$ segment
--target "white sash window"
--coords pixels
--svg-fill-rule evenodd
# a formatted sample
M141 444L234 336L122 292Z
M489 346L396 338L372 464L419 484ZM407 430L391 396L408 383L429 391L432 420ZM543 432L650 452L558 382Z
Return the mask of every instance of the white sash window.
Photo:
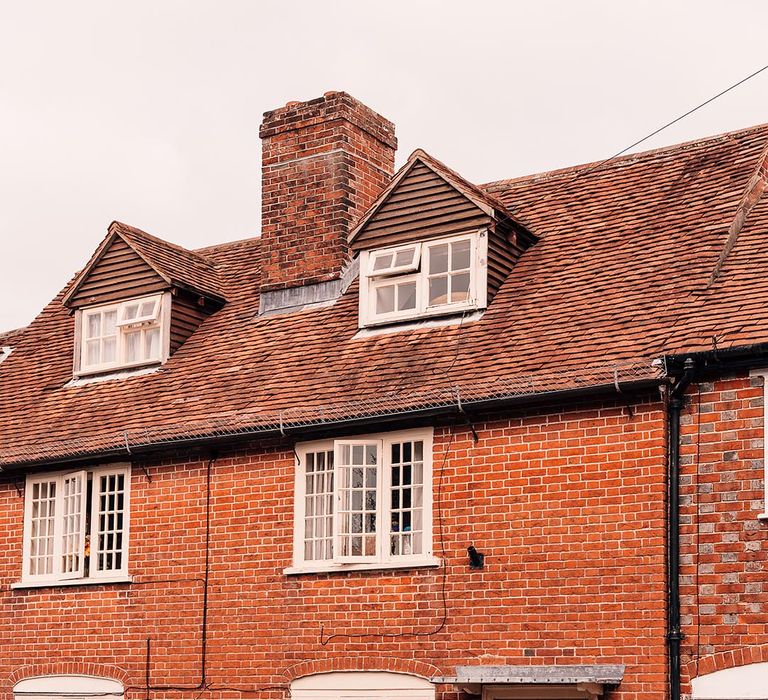
M28 476L26 481L22 584L45 584L58 582L123 577L127 576L129 502L130 467L124 464L63 473Z
M80 351L76 359L76 374L81 375L140 366L164 361L168 356L170 315L168 308L171 299L168 294L140 298L118 303L83 309L77 312L76 326Z
M363 327L482 309L487 306L487 265L488 243L487 231L483 229L476 232L389 248L360 252L360 280L359 325Z
M294 554L294 565L287 573L317 570L432 565L437 563L432 554L432 433L431 429L301 444L297 446Z

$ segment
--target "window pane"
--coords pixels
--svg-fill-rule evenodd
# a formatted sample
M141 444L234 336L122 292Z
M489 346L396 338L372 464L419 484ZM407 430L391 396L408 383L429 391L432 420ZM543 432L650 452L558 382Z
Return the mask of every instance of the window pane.
M65 574L74 574L81 571L81 554L83 531L83 519L85 515L84 501L85 497L85 473L79 473L63 478L62 510L61 563L61 572Z
M141 304L139 316L144 317L152 316L153 314L155 303L155 299L150 301L146 301Z
M378 464L379 460L378 447L376 443L363 445L353 445L350 451L341 451L342 456L347 455L352 458L349 462L340 464L339 469L341 480L340 485L339 537L342 557L376 556L376 549Z
M101 314L97 313L87 315L87 337L92 338L99 337L100 333L101 325Z
M103 336L110 336L115 335L116 331L116 320L117 314L116 310L112 310L104 313L103 317L104 325Z
M145 340L145 355L146 359L160 359L160 328L153 328L146 331Z
M423 441L411 441L391 445L390 503L390 531L389 540L390 554L400 556L422 553L423 491L422 477L423 473Z
M448 254L449 248L448 244L440 244L442 245L431 246L430 251L429 274L448 272Z
M133 303L124 306L123 311L123 320L131 320L136 318L139 306L137 303Z
M390 313L396 308L394 302L395 294L395 289L394 285L389 285L387 286L381 286L376 288L376 315Z
M391 267L393 257L392 253L386 253L377 255L374 262L374 271L378 271L386 269Z
M429 305L432 306L446 304L448 301L448 279L444 276L436 277L429 280Z
M94 480L94 497L97 503L97 527L95 547L95 568L98 572L119 570L122 565L125 544L124 531L125 513L124 509L126 485L125 473L119 473L108 475L102 475Z
M56 482L44 482L33 485L29 495L32 500L30 531L30 553L28 575L49 575L53 573L53 550L56 486Z
M333 512L333 450L308 453L305 457L306 494L305 499L305 560L326 560L332 558Z
M451 265L452 270L458 270L469 269L470 265L470 240L463 240L452 244L451 249L452 256Z
M90 340L86 341L86 365L91 366L96 365L100 363L100 342L97 338L96 340Z
M137 331L125 334L125 362L134 362L141 359L140 354L141 332Z
M397 306L399 311L416 309L416 281L412 282L405 283L398 285L398 302Z
M451 302L453 303L466 301L469 297L469 289L470 277L469 273L460 273L451 277Z
M116 340L115 336L110 338L105 338L102 348L103 350L103 362L106 363L115 362L116 358Z
M411 265L413 261L415 250L415 248L409 248L407 249L401 250L396 253L394 264L395 267L399 267L409 265Z

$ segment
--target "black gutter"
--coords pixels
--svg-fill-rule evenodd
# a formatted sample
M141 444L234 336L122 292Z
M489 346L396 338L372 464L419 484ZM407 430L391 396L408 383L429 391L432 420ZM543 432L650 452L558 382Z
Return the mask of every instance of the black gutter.
M669 651L669 676L670 700L680 700L681 692L681 657L680 650L682 637L680 607L680 463L680 419L684 401L684 394L694 377L697 365L691 357L684 361L682 377L670 388L668 400L668 562L668 615L667 640Z
M247 441L257 439L282 436L314 439L345 431L370 431L371 423L392 427L417 427L421 421L427 424L437 418L441 418L466 422L466 413L471 412L473 416L480 418L479 413L506 408L531 407L547 404L554 400L616 395L617 384L611 383L571 389L557 390L497 399L462 401L460 407L456 404L448 404L443 406L328 421L323 423L293 425L286 421L282 430L276 427L245 429L239 432L174 439L162 442L124 446L91 452L0 464L0 474L31 468L76 463L86 464L90 462L125 459L136 456L154 454L169 450L215 446L225 442ZM642 392L665 383L664 379L648 378L619 384L620 392L631 391Z
M768 364L768 343L760 343L719 349L713 342L713 348L705 351L666 355L663 359L663 363L666 368L666 374L673 377L685 371L685 362L690 359L695 362L698 374L706 370L738 370Z

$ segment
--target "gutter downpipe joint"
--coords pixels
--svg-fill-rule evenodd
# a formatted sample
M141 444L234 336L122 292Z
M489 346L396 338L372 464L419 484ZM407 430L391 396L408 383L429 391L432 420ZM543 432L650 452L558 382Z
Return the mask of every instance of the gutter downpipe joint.
M684 636L681 629L680 596L679 578L680 574L680 419L684 401L684 393L693 380L695 373L695 361L691 358L687 358L683 366L683 375L670 389L668 406L669 436L669 492L668 515L668 617L667 640L669 651L669 670L670 700L681 700L681 642Z

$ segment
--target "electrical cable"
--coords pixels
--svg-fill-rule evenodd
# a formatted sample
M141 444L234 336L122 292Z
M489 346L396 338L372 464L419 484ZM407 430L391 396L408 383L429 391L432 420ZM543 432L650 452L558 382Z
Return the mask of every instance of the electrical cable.
M600 169L617 158L682 120L765 71L768 70L767 64L694 107L620 150L609 157L577 172L571 177L562 181L559 186L552 188L545 196L550 199L567 186L588 175Z
M324 624L321 625L319 644L326 647L332 640L341 638L348 639L361 639L374 637L379 638L391 639L409 637L429 637L440 633L446 626L449 613L447 597L447 564L442 505L442 490L445 470L450 452L455 436L455 426L451 426L450 437L446 446L439 473L435 500L435 507L442 560L441 573L441 588L440 592L443 612L439 622L434 629L426 631L387 633L338 633L332 634L327 637L324 636Z
M440 551L442 559L441 574L441 589L440 593L443 611L440 621L433 630L422 632L379 633L334 633L325 638L324 633L325 624L321 624L320 635L320 646L327 646L332 640L340 638L351 639L360 639L373 637L389 639L408 637L428 637L440 633L446 626L449 613L447 597L447 563L442 506L442 492L444 476L450 449L455 438L456 430L455 426L451 426L450 436L443 457L440 469L435 497L435 509L437 520ZM463 324L466 317L465 310L457 327L457 340L453 358L447 369L443 370L444 374L450 379L451 373L457 362L460 354ZM458 406L459 412L466 420L477 443L477 433L468 415L463 411L459 398Z
M747 76L694 107L626 147L617 152L608 158L576 174L572 181L584 176L600 168L609 162L622 155L673 125L677 123L731 91L755 77L768 69L768 65L765 65Z
M151 697L151 691L204 691L208 685L207 680L207 655L210 562L211 520L211 497L212 469L216 458L212 457L207 461L206 472L204 568L204 575L202 579L196 577L188 580L203 581L203 596L201 630L201 681L196 685L151 685L151 638L147 637L146 644L145 675L145 686L127 686L124 691L135 690L141 690L145 691L147 699ZM184 579L175 580L170 579L155 581L139 582L139 585L146 585L164 582L176 582Z

